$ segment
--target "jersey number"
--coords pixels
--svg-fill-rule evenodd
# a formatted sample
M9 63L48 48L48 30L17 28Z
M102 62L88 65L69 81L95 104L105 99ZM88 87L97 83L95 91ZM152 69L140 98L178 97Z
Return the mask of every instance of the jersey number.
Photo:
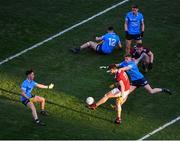
M115 46L116 40L117 39L109 38L108 37L109 41L109 46Z

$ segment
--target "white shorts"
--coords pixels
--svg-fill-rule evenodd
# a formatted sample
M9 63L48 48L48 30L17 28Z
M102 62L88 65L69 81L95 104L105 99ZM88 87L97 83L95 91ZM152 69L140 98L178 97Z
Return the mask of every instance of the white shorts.
M121 92L118 88L113 88L115 89L111 90L111 93L116 97L120 97L121 95L123 99L127 97L130 91L129 90L125 91L124 92L123 96Z

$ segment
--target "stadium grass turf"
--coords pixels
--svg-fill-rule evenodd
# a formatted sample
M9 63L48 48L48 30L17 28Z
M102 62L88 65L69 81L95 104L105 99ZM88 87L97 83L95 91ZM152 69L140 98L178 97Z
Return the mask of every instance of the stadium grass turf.
M175 0L171 2L167 0L162 1L152 0L142 1L136 0L127 3L67 33L62 36L47 43L38 48L27 53L7 63L0 66L0 124L1 130L0 139L138 139L162 125L180 115L179 105L179 85L180 81L179 72L180 63L179 60L180 56L178 47L180 40L178 5ZM108 86L113 82L112 76L108 75L103 71L97 68L101 65L120 62L123 58L124 53L117 50L110 56L102 56L87 50L75 55L69 52L70 48L79 46L86 41L93 40L95 35L103 35L108 25L114 25L117 32L121 36L124 46L124 36L123 25L125 13L129 11L132 3L137 3L144 14L146 27L145 34L144 45L150 47L155 55L154 70L144 75L154 87L167 87L173 90L174 94L173 96L163 94L153 95L148 95L146 91L141 88L129 96L128 100L123 107L122 117L123 121L122 125L118 126L113 123L115 116L115 112L109 107L114 101L110 100L95 111L87 109L84 102L87 96L92 96L97 100L103 96L109 90ZM49 1L45 0L28 2L23 1L15 2L5 1L0 6L5 12L1 16L1 38L0 56L1 60L26 48L84 19L85 19L119 1L106 1L106 3L100 0L97 5L95 0L83 2L82 0L75 1ZM39 117L48 125L44 127L38 127L32 123L31 114L30 110L26 109L19 101L20 85L25 78L24 73L28 68L34 68L36 75L36 81L42 83L48 84L52 82L55 83L55 89L51 90L45 90L35 89L32 93L43 96L47 99L47 109L50 113L49 117ZM152 136L150 139L180 139L179 122Z

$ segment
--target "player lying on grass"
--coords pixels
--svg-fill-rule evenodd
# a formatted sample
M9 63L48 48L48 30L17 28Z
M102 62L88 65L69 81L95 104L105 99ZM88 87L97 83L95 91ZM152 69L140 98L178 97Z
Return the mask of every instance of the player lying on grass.
M89 108L94 110L95 109L99 106L104 103L109 99L112 98L116 98L116 105L117 113L117 117L115 121L116 124L120 124L121 122L121 113L122 109L121 107L123 103L127 100L128 95L130 91L130 84L129 79L126 73L122 70L117 69L115 63L114 65L110 65L109 68L111 73L114 74L115 74L116 86L117 87L113 89L109 92L105 94L103 98L98 101L97 103L93 103L93 104L89 106ZM112 89L112 84L111 87Z
M82 45L78 48L73 48L70 50L74 53L78 53L82 50L86 48L90 48L99 53L100 54L108 54L112 53L112 51L116 48L114 47L119 46L119 48L122 48L121 41L120 43L120 38L114 31L113 27L109 26L107 31L108 33L100 37L96 37L96 41L101 42L99 43L91 41L89 41Z
M154 94L156 93L163 92L167 93L171 95L172 94L170 90L166 88L152 88L148 82L144 77L142 73L141 74L135 62L132 58L130 54L129 55L125 55L125 60L119 64L116 64L117 67L120 67L120 70L126 71L128 74L131 80L131 84L130 93L136 89L137 88L141 87L141 86L145 88L150 94Z
M33 118L34 118L35 123L37 123L39 125L45 125L44 123L39 120L36 110L34 103L38 102L39 104L40 102L41 112L39 112L43 115L48 115L48 114L45 110L45 98L38 96L35 95L35 96L31 94L32 91L34 87L36 87L46 89L52 89L54 86L54 84L51 84L47 86L48 85L39 84L34 81L34 76L35 78L33 70L29 70L26 72L27 78L21 85L21 90L22 90L20 99L23 104L31 109Z
M145 72L147 72L147 71L152 69L153 62L154 60L154 56L151 50L147 48L143 47L144 46L140 43L138 44L133 48L131 48L130 53L132 55L132 59L133 58L137 61L137 65L140 61L142 63L142 67Z

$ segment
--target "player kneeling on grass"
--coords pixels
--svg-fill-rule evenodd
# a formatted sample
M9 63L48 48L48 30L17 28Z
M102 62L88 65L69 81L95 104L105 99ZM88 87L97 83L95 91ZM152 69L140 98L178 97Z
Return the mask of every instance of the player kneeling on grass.
M113 88L115 86L116 86L118 86L106 94L105 95L105 96L96 103L93 103L93 104L89 106L89 108L94 110L95 109L99 106L104 103L109 99L112 98L116 98L116 105L117 113L117 117L115 121L115 123L120 124L121 122L121 113L122 109L121 107L122 105L126 100L130 91L130 82L126 73L122 70L117 69L116 66L117 65L110 65L109 68L111 73L114 74L115 74L115 79L117 82L116 81L115 85L114 84L109 87Z
M152 69L153 65L154 57L154 55L150 49L143 47L143 45L139 43L140 44L138 44L133 48L131 48L130 53L132 56L132 58L134 58L136 62L137 65L140 61L142 63L142 67L144 71L144 72L148 72L147 71Z
M96 37L96 41L100 41L100 43L95 42L91 41L89 41L85 43L78 48L73 48L70 50L74 53L78 53L82 50L86 48L90 48L97 52L97 53L102 54L111 54L116 47L118 45L120 49L122 48L121 41L120 43L120 38L114 31L113 27L111 26L109 26L107 31L108 33L100 37Z
M48 115L48 114L45 110L45 98L38 96L33 96L31 93L34 87L36 87L46 89L52 89L54 86L54 84L51 84L48 86L41 84L36 83L34 80L34 74L33 70L29 70L26 72L27 78L21 85L21 91L22 89L21 98L20 96L21 101L23 104L31 109L33 118L34 118L36 124L37 123L39 125L45 125L44 123L39 120L36 110L34 103L38 102L39 103L41 104L41 112L39 112L43 115Z

